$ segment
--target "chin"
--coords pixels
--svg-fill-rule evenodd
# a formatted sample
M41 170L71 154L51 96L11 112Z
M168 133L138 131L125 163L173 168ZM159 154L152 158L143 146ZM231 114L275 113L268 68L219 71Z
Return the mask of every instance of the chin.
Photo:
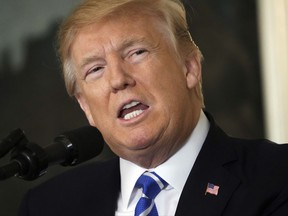
M133 139L130 141L125 143L126 146L131 150L143 150L147 149L153 145L154 144L150 141L146 139Z
M139 147L144 146L142 147L149 145L149 144L154 142L155 138L153 137L157 137L157 134L155 134L156 131L152 129L150 128L152 127L139 127L135 128L128 129L128 131L124 131L127 133L124 133L120 134L121 137L120 138L129 145L132 146Z

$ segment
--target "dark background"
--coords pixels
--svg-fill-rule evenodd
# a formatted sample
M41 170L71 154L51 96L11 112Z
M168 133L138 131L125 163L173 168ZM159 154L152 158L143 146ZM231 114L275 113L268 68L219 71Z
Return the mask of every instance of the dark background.
M192 36L204 54L203 71L203 84L206 108L213 115L220 126L228 133L234 136L249 138L264 137L262 110L261 81L259 66L256 5L255 0L185 0L189 15L189 20ZM58 26L63 16L67 14L69 10L62 3L63 11L62 16L57 17L45 25L45 34L34 34L30 37L26 37L21 43L25 44L24 57L20 66L15 67L13 63L13 55L8 48L0 48L0 140L7 136L12 130L19 127L23 129L30 140L44 146L50 144L55 136L64 131L70 130L88 124L84 115L74 100L66 94L55 49L55 39ZM32 182L22 180L15 177L4 181L0 181L0 216L15 216L17 211L21 198L28 189L68 169L59 166L55 166L48 169L48 174ZM19 9L15 8L17 1L0 0L2 6L13 5L10 9L11 17L17 17L22 3L18 0ZM106 148L104 153L91 161L105 160L111 155ZM41 0L34 7L39 11L39 18L43 10L49 10L43 7ZM11 25L6 16L4 20L0 12L0 25ZM2 165L9 161L11 157L7 156L0 161ZM33 27L34 21L27 24ZM36 24L38 17L33 17Z

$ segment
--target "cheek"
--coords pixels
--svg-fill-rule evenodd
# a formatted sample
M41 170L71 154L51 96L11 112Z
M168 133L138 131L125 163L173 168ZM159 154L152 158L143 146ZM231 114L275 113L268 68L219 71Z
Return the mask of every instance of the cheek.
M87 87L82 89L86 99L89 109L94 120L97 121L102 118L101 117L106 112L108 112L107 101L107 100L104 93L102 91L101 93L101 88L90 88L87 86L85 86Z
M105 102L105 100L107 97L107 91L104 84L102 80L97 81L93 81L89 82L83 81L81 88L81 90L86 97L88 102L89 101L92 104L98 104L100 105Z
M180 71L172 71L165 73L163 73L163 76L158 76L155 80L151 86L151 90L153 88L158 97L160 100L162 96L165 100L171 101L169 102L171 103L180 99L186 94L188 90L187 87L187 83L184 75L182 75ZM171 104L169 105L173 105L175 104Z

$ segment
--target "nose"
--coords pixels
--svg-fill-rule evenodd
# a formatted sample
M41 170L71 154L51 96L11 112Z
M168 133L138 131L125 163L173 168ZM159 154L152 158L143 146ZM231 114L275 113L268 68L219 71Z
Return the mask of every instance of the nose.
M129 87L131 87L135 86L136 82L131 74L131 72L126 66L125 68L125 63L118 62L110 65L109 70L109 76L108 76L110 88L111 88L111 92L116 93L120 90L123 90Z

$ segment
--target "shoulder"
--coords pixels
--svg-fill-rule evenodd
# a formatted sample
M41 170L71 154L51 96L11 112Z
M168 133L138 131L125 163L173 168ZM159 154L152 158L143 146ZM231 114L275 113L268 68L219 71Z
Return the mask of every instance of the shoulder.
M262 162L267 162L267 164L272 164L276 163L279 164L284 163L288 165L288 144L278 144L269 140L265 139L254 139L252 140L236 138L229 137L231 147L234 149L239 158L248 159L250 159L256 163L257 161Z
M227 148L231 149L233 153L234 151L235 160L229 164L226 164L225 167L232 173L236 176L241 179L242 184L246 186L252 186L250 190L259 188L259 190L266 191L271 191L271 194L276 191L280 192L286 187L288 179L288 144L278 144L274 142L270 141L266 139L249 139L235 138L227 136L226 141Z
M96 162L76 167L57 176L47 181L32 189L32 191L38 191L56 189L61 188L61 190L68 189L66 190L71 190L71 188L75 188L83 186L87 187L91 184L95 185L95 184L108 181L108 176L114 175L116 177L119 170L119 165L118 158L116 158L111 160L103 162Z
M288 165L288 144L279 144L266 139L251 139L237 138L226 134L215 122L211 115L208 114L208 118L210 122L210 129L206 141L208 147L213 150L212 154L219 154L223 156L223 153L230 152L228 153L236 154L236 157L240 160L245 161L249 164L258 163L262 163L279 164L284 163Z
M249 180L249 182L275 182L282 180L282 187L288 179L288 144L280 144L264 139L250 139L236 138L225 133L222 129L218 127L214 121L210 119L210 129L203 147L203 152L205 152L205 156L210 158L215 164L220 163L231 172L244 180Z
M108 209L106 203L116 202L120 187L120 182L119 159L115 158L106 162L101 162L80 166L51 179L44 183L28 191L23 200L19 209L19 214L24 216L29 215L41 216L60 215L89 215L94 211L95 213L95 203L99 204L97 209L98 215L104 214L102 213L111 209L111 205ZM111 200L108 202L107 199Z
M105 203L103 194L109 195L110 199L115 198L119 192L120 182L119 159L115 158L106 162L96 163L80 166L53 178L28 191L23 200L20 207L20 215L28 215L27 212L31 215L43 216L50 215L80 215L91 212L94 207L95 209L95 203L104 203L99 208L99 212Z

